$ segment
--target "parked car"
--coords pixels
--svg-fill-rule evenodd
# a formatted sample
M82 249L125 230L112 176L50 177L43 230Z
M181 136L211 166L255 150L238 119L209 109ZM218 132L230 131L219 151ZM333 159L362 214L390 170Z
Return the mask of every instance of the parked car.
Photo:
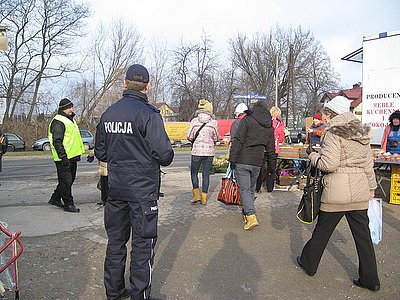
M80 130L80 132L84 146L85 151L86 150L93 149L94 147L94 135L88 130ZM50 143L48 137L40 139L39 139L34 142L32 146L33 150L45 151L49 151L51 150Z
M305 143L306 139L306 133L305 129L294 129L290 130L289 128L290 135L286 138L288 139L287 142L291 144L294 143Z
M8 147L7 151L13 152L14 151L24 151L26 147L26 143L24 139L20 136L18 134L10 133L4 133L8 140Z

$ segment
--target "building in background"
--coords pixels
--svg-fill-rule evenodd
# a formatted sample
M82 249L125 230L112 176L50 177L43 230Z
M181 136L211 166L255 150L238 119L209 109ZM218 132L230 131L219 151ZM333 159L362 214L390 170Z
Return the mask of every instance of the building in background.
M153 105L159 109L164 122L175 122L178 120L178 116L179 110L177 107L173 107L169 106L166 102L157 102L153 104Z
M342 96L346 98L350 101L350 107L352 112L361 120L362 114L362 88L360 82L359 84L355 84L352 89L346 89L331 93L332 92L326 92L322 97L320 101L321 102L321 106L326 103L333 99L336 96Z

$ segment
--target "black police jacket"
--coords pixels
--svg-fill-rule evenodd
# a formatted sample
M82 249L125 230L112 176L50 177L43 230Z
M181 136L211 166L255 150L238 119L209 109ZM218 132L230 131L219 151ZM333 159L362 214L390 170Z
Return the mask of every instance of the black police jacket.
M158 199L160 180L160 166L167 166L172 162L174 155L169 139L165 131L162 119L158 109L149 104L145 94L132 90L125 90L121 99L106 110L103 114L97 128L95 139L95 155L100 161L107 162L108 166L109 195L110 199L133 201L153 201Z

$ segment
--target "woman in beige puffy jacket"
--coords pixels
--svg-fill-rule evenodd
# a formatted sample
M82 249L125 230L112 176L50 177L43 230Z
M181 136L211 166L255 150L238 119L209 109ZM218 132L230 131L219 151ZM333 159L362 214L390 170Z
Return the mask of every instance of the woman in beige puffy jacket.
M297 256L297 263L309 276L313 276L316 272L324 250L335 228L343 216L345 216L351 230L356 245L359 261L359 278L352 281L357 286L375 291L379 290L380 284L377 272L376 260L373 245L371 240L367 212L369 200L373 198L376 182L373 167L373 160L370 145L370 128L362 123L349 111L350 101L340 95L324 105L323 113L328 125L322 137L322 145L320 153L312 152L309 157L314 167L319 157L318 168L327 174L323 178L323 189L320 210L317 223L311 238L304 247L301 256Z

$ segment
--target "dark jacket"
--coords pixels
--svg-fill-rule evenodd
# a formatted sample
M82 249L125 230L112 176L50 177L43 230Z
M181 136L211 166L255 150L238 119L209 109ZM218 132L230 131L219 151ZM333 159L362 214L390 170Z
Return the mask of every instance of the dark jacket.
M54 119L53 119L50 125L50 131L53 135L53 144L59 158L63 160L67 159L67 155L63 145L63 141L65 132L65 127L64 123L58 120ZM71 116L66 114L61 110L59 110L57 114L61 115L65 117L66 117L72 121L75 115L73 112ZM73 162L80 161L80 156L81 155L70 158L69 161Z
M236 118L234 122L233 122L231 126L230 133L231 140L233 140L234 136L235 136L239 126L241 119L243 119L246 115L247 114L242 114L237 118Z
M264 157L264 150L266 151L267 163L273 158L275 153L274 138L274 131L272 124L271 116L269 110L264 106L258 106L256 104L252 111L247 111L247 115L240 121L238 129L233 139L230 151L230 162L258 166L262 166Z
M106 110L103 114L97 128L95 143L95 155L101 161L108 163L109 196L110 200L114 199L130 201L154 201L158 199L160 180L160 166L167 166L172 162L174 155L171 144L165 131L162 119L158 109L149 104L145 94L132 90L125 90L121 99Z

